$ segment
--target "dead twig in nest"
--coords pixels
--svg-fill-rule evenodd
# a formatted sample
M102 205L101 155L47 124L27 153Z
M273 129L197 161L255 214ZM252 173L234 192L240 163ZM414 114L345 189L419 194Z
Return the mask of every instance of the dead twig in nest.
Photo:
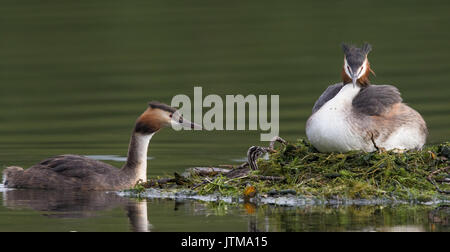
M433 172L428 175L427 180L434 185L436 189L439 193L450 194L450 191L445 190L441 190L434 179L433 180L433 176L434 176L442 172L445 172L449 170L450 168L450 166L448 166L437 170Z
M174 178L163 178L156 180L152 179L147 181L148 182L141 183L142 186L146 188L152 188L150 187L161 186L170 183L175 183L178 185L182 185L188 182L186 179L177 173L175 171L174 176Z
M247 177L251 179L261 180L276 181L284 181L286 178L282 176L270 176L252 175L248 175L251 170L248 163L246 162L224 174L225 177L229 179L242 178ZM195 189L203 185L210 183L216 179L216 177L222 174L219 174L212 178L207 178L200 183L193 186L191 189Z
M260 180L264 180L277 181L284 181L286 178L282 176L266 176L254 175L250 175L249 178Z
M250 170L247 162L244 163L228 171L225 175L228 178L235 178L244 176L248 174ZM191 189L195 189L199 187L200 186L207 184L214 180L218 176L222 174L218 174L211 179L206 179L202 182L193 186Z
M218 174L225 174L230 172L232 170L230 169L221 168L211 167L195 167L193 168L189 168L187 171L193 174L201 176L214 176Z

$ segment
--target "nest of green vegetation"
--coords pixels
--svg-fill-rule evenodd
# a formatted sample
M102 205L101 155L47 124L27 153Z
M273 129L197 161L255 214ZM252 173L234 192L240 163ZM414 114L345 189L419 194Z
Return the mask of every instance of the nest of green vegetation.
M409 151L401 153L391 152L373 152L369 153L357 151L345 153L319 153L307 140L301 139L296 143L282 146L267 159L258 159L259 170L251 171L245 164L230 170L208 168L212 171L201 172L191 169L182 175L175 174L174 178L152 179L136 186L135 191L140 191L153 187L169 189L188 189L200 195L219 194L224 196L263 197L288 194L327 200L354 199L365 199L369 200L380 199L413 202L449 201L450 179L449 173L450 143L446 143L427 147L420 151Z

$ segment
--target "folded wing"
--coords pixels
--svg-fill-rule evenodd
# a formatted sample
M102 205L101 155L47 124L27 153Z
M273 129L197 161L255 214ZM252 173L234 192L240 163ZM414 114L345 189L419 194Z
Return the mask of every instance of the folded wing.
M355 112L370 116L374 116L381 115L390 110L390 109L394 104L401 103L402 99L400 93L396 87L389 85L370 85L359 92L357 96L353 99L352 104L353 108Z
M313 114L317 111L327 102L337 95L344 85L342 83L338 83L338 84L331 85L326 89L315 103L313 107L312 112Z

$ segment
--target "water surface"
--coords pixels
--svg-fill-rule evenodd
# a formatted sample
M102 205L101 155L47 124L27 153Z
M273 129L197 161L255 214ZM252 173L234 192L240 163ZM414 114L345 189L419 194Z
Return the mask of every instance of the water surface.
M204 95L215 93L223 97L228 94L280 94L280 135L290 141L305 136L304 127L314 101L328 85L339 81L343 56L339 46L342 41L361 43L366 40L374 46L369 58L377 75L373 83L397 85L407 103L422 113L429 127L429 144L447 141L450 134L450 84L450 32L450 1L398 1L390 3L375 1L284 1L282 5L271 1L246 2L240 1L154 1L134 0L125 2L92 0L70 1L52 0L43 2L0 0L0 170L9 165L28 167L50 156L66 153L101 156L107 162L120 167L127 152L129 136L135 120L151 99L169 103L174 95L183 93L193 98L193 86L202 86ZM165 129L152 138L148 175L157 176L181 172L187 167L240 163L249 146L259 144L259 131L177 132ZM125 212L120 206L107 210L93 210L93 218L59 219L44 217L40 210L3 208L0 229L7 230L130 230ZM156 230L247 230L249 217L239 208L228 211L226 215L210 215L208 210L196 212L193 201L186 203L171 215L157 216L167 209L173 209L176 203L169 201L148 201L149 219ZM274 208L277 211L257 210L260 216L277 219L299 218L297 223L309 220L306 230L321 230L320 225L329 225L331 230L377 228L382 227L348 218L348 225L341 226L341 214L328 214L329 208L319 208L306 214L315 218L306 219L299 213L306 210ZM426 221L403 222L404 216L392 213L393 225L417 225L426 230L432 230ZM198 226L195 220L212 220L208 227ZM428 207L420 211L410 210L420 216L427 216ZM368 210L368 219L385 218ZM185 225L177 220L190 216Z
M249 203L245 204L227 204L219 202L203 202L188 200L174 200L162 199L140 200L121 197L113 193L65 193L53 191L25 190L7 190L0 195L3 204L0 208L0 231L137 231L141 232L156 231L243 231L247 232L274 231L450 231L449 221L450 211L449 206L417 206L409 205L387 206L319 206L281 207L269 205L258 206Z

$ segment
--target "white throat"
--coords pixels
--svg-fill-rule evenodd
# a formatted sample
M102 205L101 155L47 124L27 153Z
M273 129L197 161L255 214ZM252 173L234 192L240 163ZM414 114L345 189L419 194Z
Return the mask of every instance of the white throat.
M338 105L340 109L344 107L341 106L344 104L352 103L353 99L359 92L361 88L359 85L355 85L355 86L350 83L345 85L344 86L337 95L327 102L324 106L328 104L328 106L334 106Z
M147 135L145 134L135 133L132 138L128 155L128 164L135 167L134 168L137 178L137 180L141 180L145 182L147 178L147 155L149 143L154 133Z

